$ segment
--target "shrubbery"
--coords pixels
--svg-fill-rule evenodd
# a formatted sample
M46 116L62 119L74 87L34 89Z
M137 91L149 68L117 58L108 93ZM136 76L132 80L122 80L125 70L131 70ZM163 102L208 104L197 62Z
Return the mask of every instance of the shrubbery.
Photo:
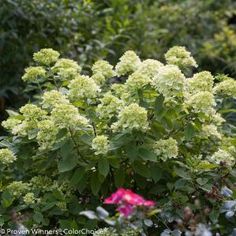
M183 1L168 0L148 1L113 0L107 1L98 1L53 0L47 1L29 0L3 0L0 11L1 21L0 43L1 55L0 63L1 71L1 89L5 91L7 89L15 90L19 84L19 80L24 68L29 62L33 52L45 47L52 47L60 51L63 56L68 56L78 61L83 65L85 70L90 69L86 66L91 64L98 59L105 58L114 63L127 49L133 49L144 58L150 57L160 60L169 47L176 45L186 46L198 60L200 68L216 72L224 72L235 76L235 60L236 56L235 47L235 4L234 0L216 1L209 0L197 2L193 0Z
M227 76L215 77L209 72L203 71L192 74L192 68L197 67L196 61L184 47L173 47L164 55L168 64L152 59L141 60L133 51L127 51L114 67L106 61L100 60L93 65L89 75L81 74L81 68L75 61L59 57L59 53L51 49L44 49L34 54L34 64L26 70L22 78L28 85L29 90L38 91L33 100L19 109L19 112L9 112L10 118L2 124L12 134L8 137L4 137L1 143L0 159L1 163L1 221L4 228L11 223L8 212L17 212L17 222L23 222L28 227L95 228L98 222L82 217L79 212L89 209L95 209L105 197L119 187L129 188L149 199L154 200L160 213L153 215L151 219L156 227L151 228L148 235L156 234L171 235L171 230L184 232L205 229L225 235L231 234L235 225L234 207L225 201L233 202L236 195L234 182L236 177L235 162L236 151L235 147L236 141L230 126L221 114L225 112L224 101L236 96L236 82ZM223 212L231 211L226 219Z

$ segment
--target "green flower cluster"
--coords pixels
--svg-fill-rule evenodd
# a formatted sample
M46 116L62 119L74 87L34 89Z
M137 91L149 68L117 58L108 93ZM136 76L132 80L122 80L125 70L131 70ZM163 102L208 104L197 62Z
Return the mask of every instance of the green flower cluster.
M13 163L16 159L16 158L13 152L10 150L6 148L2 148L1 150L0 148L0 163L4 164L2 165L7 165Z
M195 94L188 99L187 98L186 103L193 111L193 112L197 113L201 113L210 114L211 113L214 106L216 105L214 97L212 93L205 91L207 92L202 91Z
M97 107L96 111L99 117L99 118L104 119L109 119L115 115L122 109L123 105L124 102L115 96L111 94L113 93L107 92L109 93L104 94L103 98L100 99L100 103L101 102Z
M141 63L141 61L139 57L137 56L135 52L131 51L128 51L124 53L124 54L120 59L120 60L117 64L115 68L116 73L120 76L124 75L129 74L137 70L139 67Z
M213 154L213 155L208 158L209 161L215 164L219 164L217 165L223 164L227 165L229 167L233 166L235 163L235 158L228 152L222 149L220 149Z
M36 81L40 78L44 78L46 75L46 71L43 67L39 66L32 66L30 67L29 67L25 69L25 73L22 78L23 81L28 82L32 82Z
M169 139L161 139L156 142L153 146L154 151L155 153L161 160L166 161L169 159L174 158L176 158L178 155L178 145L176 140L172 138L167 138Z
M106 80L107 79L112 77L116 75L115 71L113 70L113 66L108 63L108 62L104 60L100 60L96 62L95 62L93 66L92 67L93 76L92 77L98 85L102 85Z
M214 78L211 74L211 73L207 71L205 71L198 73L194 74L193 78L189 79L187 82L187 92L191 93L189 94L193 94L203 91L213 92L212 91L213 86Z
M56 143L57 139L57 135L59 130L55 124L52 120L48 119L49 120L43 120L39 122L38 123L38 127L39 131L38 131L36 139L37 139L39 145L41 150L49 149L53 147L54 143Z
M42 107L46 109L51 109L58 105L59 104L69 104L69 100L67 99L65 95L64 95L60 92L56 90L50 90L52 91L47 91L43 94L42 99Z
M33 57L34 61L40 64L48 66L56 62L58 59L60 55L60 53L52 49L44 48L46 49L41 49L39 52L35 53L34 53Z
M6 189L15 197L19 197L24 194L30 190L30 185L27 183L25 183L21 181L14 181L12 182L8 185Z
M95 151L95 155L103 154L107 154L107 153L109 149L109 144L108 137L104 135L99 135L95 137L92 141L92 147Z
M23 198L24 203L27 205L31 205L35 203L36 201L34 193L30 192L31 193L27 193Z
M81 72L82 68L74 61L69 59L62 58L58 60L57 61L53 67L52 66L52 71L58 74L60 79L63 80L69 80L74 79L77 74Z
M149 84L150 84L151 80L150 79L146 74L142 73L138 70L137 70L129 76L125 84L127 87L129 91L135 91L143 89L143 88Z
M97 95L100 91L100 89L99 87L92 78L88 77L89 76L78 75L75 79L70 81L68 88L69 86L69 97L73 100L77 101L81 99L91 99L97 97Z
M185 47L177 46L175 46L170 49L169 49L165 55L165 58L168 64L171 64L176 65L181 68L193 67L197 67L197 64L193 57L191 56L190 52L187 51Z
M146 112L145 108L141 107L137 104L135 103L133 103L125 107L119 112L118 117L118 121L112 125L112 129L116 131L117 130L126 130L130 131L135 130L145 131L148 129L147 110Z
M150 79L152 80L157 73L158 73L159 69L159 68L163 66L163 64L157 60L151 59L147 59L143 61L138 68L137 71L140 74L142 74L146 76Z
M217 84L214 88L214 93L220 96L233 97L235 98L236 96L236 81L233 79L229 78Z
M164 96L166 100L169 100L180 97L183 97L184 93L184 87L185 77L184 75L178 67L174 65L165 65L167 66L160 67L160 68L153 81L153 85L157 90L158 92Z
M57 127L62 128L73 128L78 129L82 128L87 127L89 126L89 122L86 118L79 114L79 112L77 108L71 104L59 104L52 110L51 115L51 119L55 124Z

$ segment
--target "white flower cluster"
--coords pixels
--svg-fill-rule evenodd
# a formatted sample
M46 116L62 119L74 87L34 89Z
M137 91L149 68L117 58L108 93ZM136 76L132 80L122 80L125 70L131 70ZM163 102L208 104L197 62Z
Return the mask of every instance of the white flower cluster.
M151 59L147 59L143 61L140 65L137 70L137 72L141 74L145 74L148 78L152 80L157 73L158 73L159 69L159 68L163 66L163 64L157 60Z
M210 124L208 125L203 125L201 134L204 138L208 138L213 137L211 138L219 139L219 141L222 137L221 133L218 131L217 126L213 125L215 124Z
M92 78L88 77L89 76L78 75L75 79L71 80L68 87L69 87L69 95L70 99L77 101L83 99L90 98L95 98L100 91L100 89L99 87Z
M52 71L58 74L60 79L63 80L70 80L75 78L77 74L79 74L81 72L81 68L76 61L70 59L60 58L52 68Z
M199 92L195 94L189 98L185 101L187 105L191 108L193 112L198 113L203 113L208 114L212 113L212 110L215 105L216 105L214 97L212 93L205 91L207 92L202 91L204 92Z
M51 113L51 119L55 124L57 127L62 128L68 128L79 129L84 128L89 126L89 122L84 116L80 115L78 109L74 106L71 104L60 104L53 108L53 109Z
M22 78L23 81L28 82L32 82L36 81L40 78L44 78L46 75L46 71L43 67L39 66L32 66L30 67L29 67L25 69L25 73Z
M179 66L180 68L193 67L197 67L197 64L193 57L191 56L190 52L187 51L185 47L179 46L175 46L170 49L169 49L165 55L166 60L168 64L171 64Z
M97 63L96 61L92 67L93 76L92 77L98 85L102 85L106 80L107 79L112 77L116 75L115 71L113 70L113 66L108 63L107 61L103 60L98 60Z
M31 205L35 203L36 201L36 199L34 193L30 192L26 194L23 198L23 200L26 205Z
M207 71L205 71L198 73L194 74L193 78L189 79L187 82L187 91L191 94L193 94L203 91L213 92L212 91L213 86L214 78L211 74L211 73Z
M42 49L39 51L40 52L34 53L33 57L34 61L40 64L44 65L49 66L57 61L60 55L59 52L58 52L54 50L49 48L44 48L46 49Z
M13 152L7 148L3 148L1 149L0 150L0 163L4 164L2 165L7 165L13 163L16 159L16 158Z
M156 142L153 147L155 153L161 160L166 161L169 159L174 158L176 158L178 155L178 145L176 140L172 138L167 138L169 139L161 139Z
M135 103L133 103L125 107L119 112L118 117L118 121L112 125L112 128L115 130L120 130L118 129L125 130L136 130L145 131L148 129L147 112L145 109L146 108L141 107L137 104Z
M109 149L109 144L108 137L104 135L99 135L95 137L92 141L92 149L96 150L95 151L96 156L97 155L102 154L107 154L107 153Z
M185 77L184 75L178 67L174 65L165 65L167 66L160 67L157 74L154 78L153 83L154 87L158 90L158 92L164 96L166 100L173 99L177 97L183 97L184 93L184 83Z
M236 95L236 81L233 79L229 78L217 84L214 88L214 93L220 96L234 97L235 99Z
M52 91L47 91L43 94L42 99L42 107L45 109L51 109L58 105L59 104L69 104L69 100L67 99L65 95L64 95L60 92L56 90L50 90Z
M115 68L116 72L119 76L129 74L137 70L139 67L141 63L141 61L139 57L138 57L134 51L126 51L122 57L121 57L119 62L117 64Z
M98 114L99 118L104 119L108 119L112 117L118 113L121 109L123 106L123 101L118 98L110 93L109 91L108 93L104 94L103 98L100 99L101 103L98 106L96 110L97 114Z
M30 187L28 183L25 183L21 181L14 181L10 183L7 187L7 189L13 196L18 197L19 197L30 190Z
M213 154L213 155L208 158L209 161L215 164L221 165L219 164L224 164L230 167L234 165L235 163L235 158L228 152L224 150L220 149Z

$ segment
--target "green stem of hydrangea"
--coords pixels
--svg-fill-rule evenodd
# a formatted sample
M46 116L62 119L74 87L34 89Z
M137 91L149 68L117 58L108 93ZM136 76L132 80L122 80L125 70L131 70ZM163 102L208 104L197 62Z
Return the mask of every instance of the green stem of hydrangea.
M75 139L72 131L70 127L69 130L69 131L72 141L73 142L77 152L78 156L86 163L87 163L89 162L85 160L81 154L79 150L78 144L77 143Z

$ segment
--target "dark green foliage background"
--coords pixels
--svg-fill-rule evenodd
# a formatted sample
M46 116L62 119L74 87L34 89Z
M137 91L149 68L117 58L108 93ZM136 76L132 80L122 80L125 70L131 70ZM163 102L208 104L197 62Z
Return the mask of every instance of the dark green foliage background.
M170 0L146 1L140 0L132 1L126 0L88 1L66 0L50 0L45 1L35 0L2 0L0 8L0 49L1 55L0 59L1 91L14 90L19 86L23 70L29 63L32 53L44 47L52 47L60 51L63 55L75 59L82 65L90 64L99 58L107 58L112 62L116 62L122 53L128 49L132 49L138 52L141 57L151 57L159 59L173 45L184 45L191 51L202 69L206 69L216 72L225 72L235 76L235 65L236 51L235 42L236 36L235 25L236 21L235 10L235 2L231 0L219 1L208 0L204 1L185 0L179 1ZM216 38L216 34L221 34L221 38Z

